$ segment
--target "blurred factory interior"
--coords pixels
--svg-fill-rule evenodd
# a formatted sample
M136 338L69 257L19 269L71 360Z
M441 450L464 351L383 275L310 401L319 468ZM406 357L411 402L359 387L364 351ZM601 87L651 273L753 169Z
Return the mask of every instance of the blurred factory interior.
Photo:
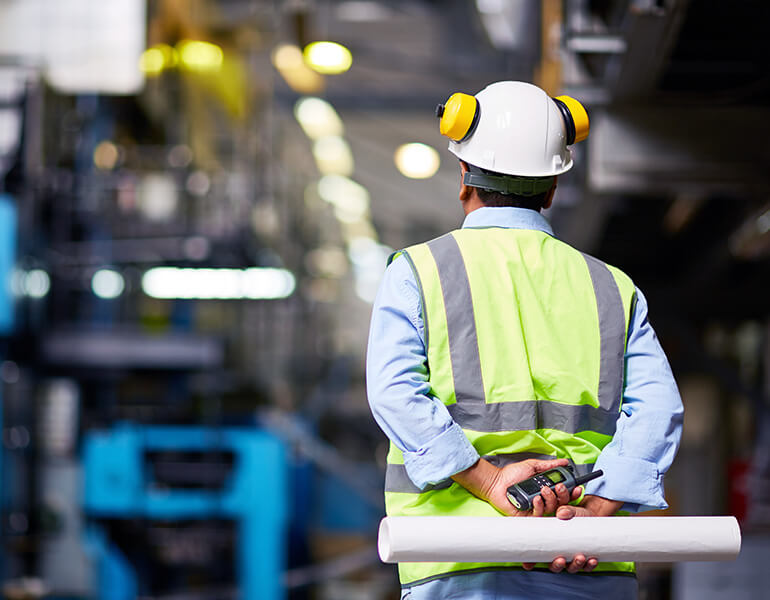
M439 134L433 108L457 90L473 94L494 80L522 79L583 100L591 115L591 135L575 151L577 167L561 180L549 218L560 238L629 272L649 299L653 324L670 359L684 399L686 416L683 446L666 480L669 515L736 514L750 551L731 565L640 565L641 598L763 598L760 557L770 555L770 270L770 72L765 44L770 7L762 0L285 0L1 0L0 5L0 425L0 579L4 598L198 598L384 600L399 597L395 568L378 563L375 545L387 441L369 414L364 385L364 359L370 307L389 253L459 226L458 167Z

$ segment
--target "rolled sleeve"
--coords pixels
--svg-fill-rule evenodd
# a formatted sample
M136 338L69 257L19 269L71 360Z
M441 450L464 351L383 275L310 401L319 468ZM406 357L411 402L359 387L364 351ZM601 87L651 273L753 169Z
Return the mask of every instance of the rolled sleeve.
M373 416L387 437L403 452L406 471L413 483L421 489L430 484L435 484L473 465L480 457L459 426L454 421L441 400L432 395L429 384L419 288L409 265L403 257L398 257L385 272L373 308L367 353L367 395Z
M452 423L449 428L425 445L415 451L404 451L404 461L407 473L414 484L422 490L429 484L435 484L447 479L453 475L470 467L478 461L479 455L460 427L456 423Z

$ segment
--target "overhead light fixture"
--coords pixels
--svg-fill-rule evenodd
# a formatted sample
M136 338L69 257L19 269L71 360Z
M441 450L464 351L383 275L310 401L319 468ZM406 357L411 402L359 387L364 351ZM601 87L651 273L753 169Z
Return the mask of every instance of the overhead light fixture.
M156 44L143 52L139 61L139 68L146 76L157 76L164 70L177 66L179 60L179 56L177 50L166 44Z
M336 136L327 136L317 139L313 146L313 153L319 172L324 175L337 175L350 176L353 172L354 165L352 153L348 144L343 138Z
M399 147L395 153L395 163L399 171L406 177L416 179L424 179L432 177L437 171L440 165L440 158L438 152L432 147L422 143L408 143Z
M177 184L176 180L171 174L163 172L145 174L139 181L136 187L136 201L142 215L149 221L158 222L168 221L175 215L179 204Z
M344 132L342 121L333 106L325 100L315 97L306 97L298 100L294 107L294 115L307 136L313 140L329 136L342 136Z
M291 44L284 44L276 47L272 54L272 63L290 87L296 92L304 94L311 94L316 93L323 89L324 85L323 77L305 64L301 48Z
M96 147L93 154L93 160L96 167L101 170L112 170L116 165L120 156L119 151L115 144L109 141L101 141Z
M353 223L363 219L369 214L369 194L366 188L345 176L335 175L325 175L318 182L318 192L320 197L335 208L335 216L344 223Z
M189 71L202 72L206 72L219 71L222 65L224 57L222 49L218 46L208 42L197 40L183 40L177 44L177 50L179 54L179 59L182 66Z
M142 276L142 289L148 296L159 299L213 299L217 300L236 299L279 299L289 297L295 290L296 282L294 275L286 269L256 267L244 269L232 269L157 267L149 270Z
M320 73L330 75L344 73L352 66L352 54L346 47L338 43L329 41L318 41L308 44L305 48L303 53L305 61L310 68Z
M372 22L384 20L391 16L392 12L381 3L369 0L351 0L340 2L336 8L336 18L341 21L354 22Z
M104 299L113 299L119 297L125 289L125 281L122 275L118 272L112 269L100 269L93 274L91 281L92 292L98 297Z
M48 273L41 269L35 269L28 271L24 277L24 282L23 286L24 292L29 297L37 299L45 297L48 293L50 289L50 277Z

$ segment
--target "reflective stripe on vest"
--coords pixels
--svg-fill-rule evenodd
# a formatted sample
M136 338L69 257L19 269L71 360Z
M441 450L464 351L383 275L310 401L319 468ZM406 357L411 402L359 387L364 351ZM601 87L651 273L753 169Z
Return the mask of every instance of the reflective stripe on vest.
M471 422L466 426L473 430L490 431L536 428L531 417L525 415L533 409L525 406L522 411L512 404L486 404L482 378L471 292L463 258L456 240L451 233L427 243L435 261L443 290L453 289L454 293L444 296L452 368L457 405L450 410L453 418L464 428L466 419ZM580 413L552 413L556 421L563 422L570 432L586 429L612 434L620 403L626 332L622 299L615 280L605 264L592 257L582 254L588 267L597 301L601 346L600 377L598 391L599 406L609 413L609 419L602 418L581 417ZM512 426L500 426L501 420ZM584 426L589 420L593 426Z
M404 251L421 289L431 391L446 404L450 414L484 458L501 466L529 458L567 457L578 474L590 472L598 455L614 434L621 403L626 335L635 287L623 273L577 251L542 232L493 228L484 230L460 230ZM400 451L391 445L385 484L387 514L420 515L430 514L497 515L496 511L448 479L420 491L408 477ZM565 384L555 374L554 390L539 378L551 363L542 362L543 353L561 337L544 335L543 347L538 346L538 327L571 328L566 338L574 343L575 363L565 375ZM398 566L403 585L411 585L450 573L488 568L519 567L514 564L405 563ZM517 310L532 300L530 293L543 295L544 301L560 303L566 324L551 315L526 325ZM565 263L557 273L547 273L548 264L530 267L526 260L540 256L541 248ZM601 563L596 572L633 572L633 563ZM510 395L510 382L521 383L522 374L531 379L530 388L520 386ZM503 359L512 356L511 373L495 353L501 347ZM498 335L519 334L511 344L501 344ZM516 278L521 274L532 278L519 291ZM510 281L499 275L507 266L512 273ZM559 297L577 290L573 309L572 300ZM474 294L478 294L485 311L474 303ZM570 279L562 290L559 276ZM478 323L486 333L479 339ZM472 273L465 267L468 260L473 267Z

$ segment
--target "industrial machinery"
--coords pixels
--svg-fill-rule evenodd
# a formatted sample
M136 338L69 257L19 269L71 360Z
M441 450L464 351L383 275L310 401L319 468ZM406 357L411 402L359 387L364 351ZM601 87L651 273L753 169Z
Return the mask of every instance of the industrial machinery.
M147 531L162 531L155 524L203 522L227 519L233 523L235 550L232 557L236 582L231 582L230 593L246 600L278 600L286 596L283 586L288 508L287 460L283 443L271 434L257 429L168 426L137 426L125 424L104 432L94 431L86 435L83 446L85 490L83 499L84 511L91 521L89 537L96 554L99 599L133 599L138 592L148 594L155 590L140 589L136 573L143 565L132 565L127 557L136 547L124 554L117 540L110 540L110 529L129 532L131 522L140 521ZM221 544L212 536L185 537L185 527L165 528L167 536L177 536L177 543L213 545L209 550L217 552ZM229 555L211 556L204 549L202 553L215 565L230 560ZM189 548L176 550L194 559L196 551ZM208 597L218 597L224 592L207 589ZM144 572L143 584L158 579ZM200 580L200 573L192 573L187 581ZM175 541L167 539L159 542L167 547ZM123 521L121 529L113 526L119 521Z

